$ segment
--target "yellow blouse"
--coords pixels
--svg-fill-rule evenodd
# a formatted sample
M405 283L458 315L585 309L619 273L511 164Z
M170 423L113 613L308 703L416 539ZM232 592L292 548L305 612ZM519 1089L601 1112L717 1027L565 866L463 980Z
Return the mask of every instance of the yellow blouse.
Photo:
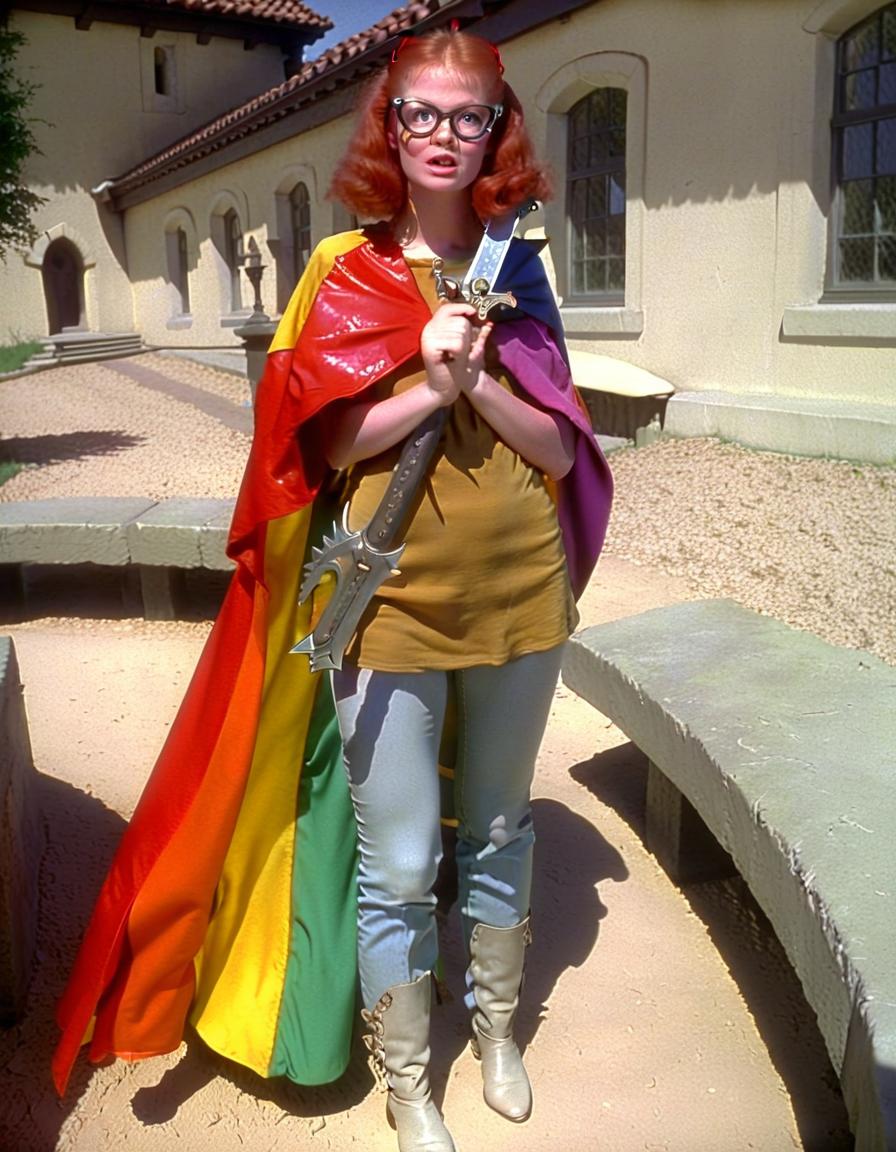
M499 665L527 653L549 649L567 639L577 622L555 506L543 476L502 441L463 395L450 408L441 440L403 533L406 547L399 565L402 574L385 581L368 607L345 656L360 667L399 672L463 668L480 664ZM348 475L349 523L353 531L364 526L374 514L401 451L402 444L354 466ZM426 378L420 355L376 386L379 399L408 389ZM408 260L422 295L434 311L438 304L430 260ZM514 387L496 360L488 370L507 389Z

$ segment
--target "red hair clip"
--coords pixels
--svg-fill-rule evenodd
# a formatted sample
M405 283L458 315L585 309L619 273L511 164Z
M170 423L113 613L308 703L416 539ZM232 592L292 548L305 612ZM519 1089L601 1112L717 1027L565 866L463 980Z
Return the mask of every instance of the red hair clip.
M410 36L402 36L397 45L393 50L391 57L390 63L395 64L402 49L414 39Z

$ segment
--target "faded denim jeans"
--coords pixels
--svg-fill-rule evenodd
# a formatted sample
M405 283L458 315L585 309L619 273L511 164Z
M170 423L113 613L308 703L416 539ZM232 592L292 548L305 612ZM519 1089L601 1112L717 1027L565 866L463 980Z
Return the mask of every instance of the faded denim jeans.
M359 835L359 964L363 1003L370 1010L387 988L413 980L434 967L437 957L434 884L441 854L438 755L451 678L454 682L457 704L457 756L454 787L455 815L458 820L457 857L460 905L467 939L475 923L509 928L523 920L529 912L534 838L529 796L535 761L550 710L564 645L527 655L501 666L479 666L451 672L389 673L346 666L332 674L334 695Z

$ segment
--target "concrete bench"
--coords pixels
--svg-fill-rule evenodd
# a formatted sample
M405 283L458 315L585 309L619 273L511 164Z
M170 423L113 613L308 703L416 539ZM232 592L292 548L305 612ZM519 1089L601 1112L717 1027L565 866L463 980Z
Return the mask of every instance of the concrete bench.
M562 680L614 722L649 758L647 830L651 848L679 875L686 865L689 823L696 812L731 858L768 916L801 981L839 1078L859 1152L896 1149L896 670L867 653L835 647L726 600L680 604L584 630L569 642Z
M603 354L572 348L569 353L572 378L587 405L595 428L605 435L635 442L638 446L652 442L660 436L667 403L675 390L670 382L636 365Z
M23 1014L35 945L38 910L38 879L44 847L44 830L39 817L35 775L23 696L14 646L10 637L0 636L0 1026L9 1026Z
M233 507L233 500L177 498L162 501L128 498L61 498L46 500L0 503L0 563L7 588L24 600L23 565L92 564L137 570L143 611L147 619L174 619L181 599L184 570L198 568L227 571L233 566L224 551Z

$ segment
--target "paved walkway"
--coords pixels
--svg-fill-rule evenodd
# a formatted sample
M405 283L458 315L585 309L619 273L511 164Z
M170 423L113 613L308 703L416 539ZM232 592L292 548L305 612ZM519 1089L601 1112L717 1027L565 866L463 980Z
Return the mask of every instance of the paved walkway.
M456 931L446 941L446 964L456 1001L437 1012L433 1038L435 1086L460 1151L564 1152L575 1149L701 1151L832 1152L850 1147L838 1093L810 1013L777 944L735 881L677 891L642 846L645 764L616 728L561 686L539 761L535 805L539 842L534 909L536 940L531 950L520 1030L537 1096L530 1122L514 1128L488 1112L481 1100L478 1069L465 1048L466 1024L460 1001L462 973ZM52 1095L46 1068L55 1033L51 1010L70 965L74 944L116 842L183 693L208 625L76 617L86 603L67 590L50 599L41 618L12 627L21 663L49 845L41 876L40 957L26 1020L0 1037L0 1148L24 1152L95 1152L119 1146L143 1150L330 1149L394 1150L396 1146L359 1050L344 1080L317 1090L264 1081L210 1054L194 1037L169 1057L96 1069L80 1066L62 1105ZM696 595L693 586L610 556L602 561L580 608L585 625ZM89 611L112 616L95 584Z

